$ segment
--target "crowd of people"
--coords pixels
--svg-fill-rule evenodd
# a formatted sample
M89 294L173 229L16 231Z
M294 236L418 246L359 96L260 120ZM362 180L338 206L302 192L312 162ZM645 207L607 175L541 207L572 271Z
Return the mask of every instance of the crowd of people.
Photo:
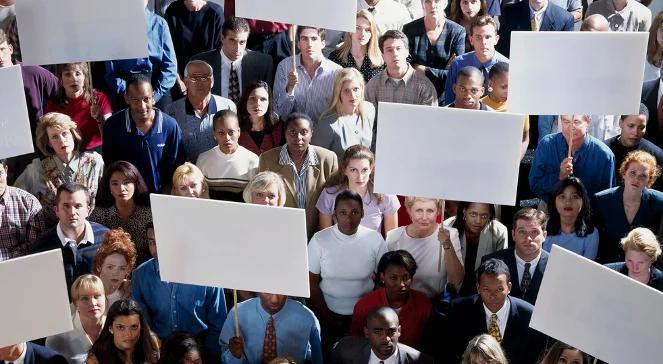
M663 5L655 0L501 0L359 0L354 33L235 17L235 1L177 0L144 0L148 58L20 67L36 153L0 160L0 262L52 249L61 250L72 315L73 331L0 348L0 362L15 364L32 363L401 363L586 364L593 357L528 327L553 245L561 246L662 292L663 182L659 180L663 157ZM459 108L484 112L508 112L509 49L512 31L649 32L640 108L636 115L525 115L516 206L384 194L374 190L379 102ZM236 306L228 289L161 281L149 193L305 209L311 298L289 297L272 292L239 291ZM22 64L14 0L0 0L0 68ZM441 172L439 178L453 178L453 173ZM403 120L404 138L411 121Z

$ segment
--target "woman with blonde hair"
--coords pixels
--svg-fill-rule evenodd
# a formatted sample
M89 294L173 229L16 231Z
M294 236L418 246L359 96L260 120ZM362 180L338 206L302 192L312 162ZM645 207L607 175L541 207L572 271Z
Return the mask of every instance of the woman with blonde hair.
M206 179L201 170L195 165L189 162L186 162L180 166L173 172L171 194L178 196L209 199L209 191Z
M633 279L663 292L663 272L651 265L661 256L662 249L659 242L655 234L650 229L640 227L632 230L620 241L625 255L625 261L621 262L606 264L607 267L626 275Z
M659 78L663 57L663 11L657 14L653 17L651 26L649 29L649 34L644 75L644 81L651 81Z
M345 68L353 68L360 71L366 83L385 68L383 59L378 44L378 40L379 36L373 15L367 10L361 10L357 12L355 32L351 32L346 33L343 43L335 50L330 53L329 59L334 62Z
M346 68L337 73L333 86L331 104L328 110L323 113L314 128L311 144L323 147L336 153L340 160L347 147L359 144L371 149L374 138L374 126L376 114L373 104L364 100L364 92L365 84L358 70L351 68Z
M110 306L115 302L122 299L129 298L131 293L131 282L129 279L136 263L137 254L136 249L129 234L120 229L111 229L105 234L104 239L96 254L93 265L93 273L101 278L105 290L105 294L108 301L106 306Z
M286 199L285 183L280 175L271 171L264 171L255 175L248 183L243 192L243 200L247 203L276 206L284 206Z
M38 198L44 208L46 225L48 227L54 226L58 221L53 208L56 202L56 193L59 186L67 182L73 182L84 186L90 191L90 208L93 209L99 182L101 180L104 164L102 156L95 152L78 152L82 140L76 125L68 115L53 112L47 114L40 118L36 130L36 147L47 157L41 160L36 157L17 179L14 185L29 192Z
M482 334L477 336L476 336L470 340L463 354L462 360L462 364L474 364L478 363L501 364L507 364L509 363L498 341L489 334Z

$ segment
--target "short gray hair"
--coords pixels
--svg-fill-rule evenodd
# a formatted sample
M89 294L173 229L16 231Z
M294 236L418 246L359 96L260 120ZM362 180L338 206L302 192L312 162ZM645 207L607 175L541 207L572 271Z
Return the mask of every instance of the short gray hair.
M184 78L188 78L188 67L191 65L203 65L207 67L209 75L212 76L213 74L213 69L211 65L204 61L200 60L192 60L187 63L184 69Z

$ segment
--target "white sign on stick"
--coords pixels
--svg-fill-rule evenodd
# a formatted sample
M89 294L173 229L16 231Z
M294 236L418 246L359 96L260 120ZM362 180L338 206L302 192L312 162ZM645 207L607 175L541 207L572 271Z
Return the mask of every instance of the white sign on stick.
M22 0L16 2L17 23L23 61L27 65L35 65L140 58L148 57L147 36L143 2L138 0Z
M254 19L330 29L351 32L355 32L356 20L357 4L356 0L239 0L235 2L237 16Z
M507 113L421 106L379 102L376 153L378 159L375 174L375 191L381 193L511 205L515 204L521 143L525 116Z
M33 152L34 151L26 102L25 94L20 66L18 65L0 69L0 84L2 87L0 113L0 159L12 157Z
M250 204L151 194L151 201L161 276L162 280L207 286L211 286L305 297L309 297L308 260L305 214L304 209L280 208Z
M3 347L73 330L69 301L61 251L57 249L0 262L0 285L3 293L0 302L0 347Z
M555 245L553 246L530 323L531 327L545 334L575 347L610 364L650 363L659 362L663 355L663 317L660 313L660 309L663 305L663 294L622 274Z
M510 56L509 89L509 112L543 115L582 114L617 115L638 113L644 68L644 62L648 39L648 33L644 32L523 32L512 32Z

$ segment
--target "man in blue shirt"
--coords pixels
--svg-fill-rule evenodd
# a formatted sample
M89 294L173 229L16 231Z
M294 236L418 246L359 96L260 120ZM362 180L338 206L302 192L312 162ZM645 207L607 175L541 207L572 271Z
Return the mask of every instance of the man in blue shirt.
M133 272L132 285L132 296L142 309L145 317L151 329L162 339L167 337L176 331L185 331L192 332L205 342L205 346L210 356L211 361L216 362L221 354L218 339L222 327L226 319L226 312L225 299L222 288L218 288L168 282L161 280L153 224L149 223L146 228L150 252L154 258L142 264Z
M132 77L128 83L125 100L130 107L116 113L105 122L103 134L103 144L102 148L105 164L109 165L113 162L120 160L128 161L137 167L151 192L169 191L165 186L170 185L170 180L175 169L184 162L184 150L181 130L174 119L161 111L153 107L155 102L154 93L149 79L142 75L137 75Z
M277 356L293 358L298 363L310 362L314 364L322 363L321 339L319 322L311 310L301 304L282 295L263 293L259 293L259 297L250 299L240 303L229 312L230 318L225 322L219 339L222 351L222 363L256 363L267 362ZM239 336L235 332L235 322L233 313L234 309L238 309L239 323Z

